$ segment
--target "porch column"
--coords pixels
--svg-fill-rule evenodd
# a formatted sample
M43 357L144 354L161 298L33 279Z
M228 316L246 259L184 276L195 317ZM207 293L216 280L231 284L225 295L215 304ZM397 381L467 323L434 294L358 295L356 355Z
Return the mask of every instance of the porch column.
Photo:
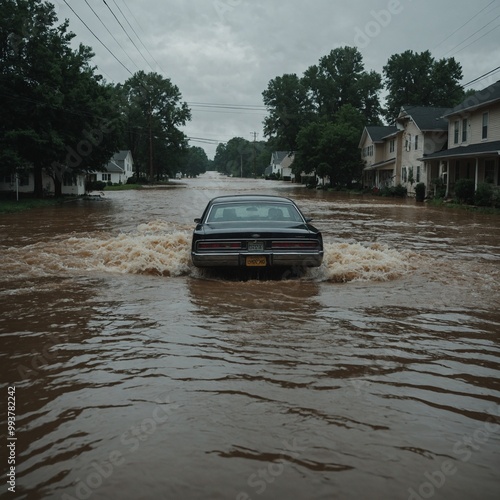
M477 190L479 177L479 158L477 157L476 156L475 174L475 190Z
M445 197L446 199L449 195L449 191L450 175L450 162L448 161L445 162L446 166L446 190Z

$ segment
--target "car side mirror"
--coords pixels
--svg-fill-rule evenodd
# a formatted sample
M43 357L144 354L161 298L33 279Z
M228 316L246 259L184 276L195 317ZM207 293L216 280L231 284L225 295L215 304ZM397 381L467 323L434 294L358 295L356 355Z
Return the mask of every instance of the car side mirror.
M196 218L195 217L194 222L198 224L201 223L201 218Z
M307 218L305 219L306 223L309 223L313 221L313 219L311 218Z

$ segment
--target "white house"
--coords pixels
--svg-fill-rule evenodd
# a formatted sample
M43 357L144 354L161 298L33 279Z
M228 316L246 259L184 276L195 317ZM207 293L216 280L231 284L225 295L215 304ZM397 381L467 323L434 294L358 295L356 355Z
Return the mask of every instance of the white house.
M133 161L131 152L128 150L123 150L116 153L104 168L102 172L96 172L91 174L79 173L73 172L71 168L62 168L60 172L54 173L62 177L62 185L61 189L63 195L84 195L86 180L97 180L106 182L110 181L114 184L125 183L133 174ZM15 174L11 174L0 176L0 191L9 192L30 193L34 193L34 175L30 168ZM46 194L52 194L55 192L54 181L44 170L42 173L42 181L43 189Z
M7 192L34 193L34 174L31 172L23 172L16 174L10 174L0 177L0 191ZM85 194L85 174L72 174L67 172L62 175L62 185L61 190L63 195L81 195ZM44 172L42 174L42 183L44 192L48 194L53 194L55 190L53 179Z
M98 180L115 184L125 184L129 178L133 176L133 162L132 155L130 150L120 150L119 152L115 153L102 172L96 174L96 180Z
M273 174L285 180L292 180L293 174L291 166L294 160L295 156L294 152L284 151L276 151L272 153L270 163L265 172L266 176Z

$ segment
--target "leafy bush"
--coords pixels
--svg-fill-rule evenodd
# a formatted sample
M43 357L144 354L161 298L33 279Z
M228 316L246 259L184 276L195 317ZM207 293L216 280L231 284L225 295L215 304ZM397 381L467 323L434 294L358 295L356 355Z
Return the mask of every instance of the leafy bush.
M95 191L102 191L104 190L106 186L106 182L102 181L88 181L86 184L85 188L86 192Z
M499 188L496 188L495 190L494 188L492 200L494 208L500 208L500 190Z
M455 196L458 202L462 204L470 204L474 203L474 199L475 185L474 181L470 179L459 179L455 185Z
M425 197L426 185L422 182L415 184L415 192L416 200L419 201L424 201Z
M380 196L389 197L406 197L407 195L407 188L402 186L403 185L399 184L396 186L390 186L392 187L387 186L383 187L378 193Z
M127 179L127 184L148 184L149 182L148 178L145 176L140 176L139 178L134 174L133 176Z
M443 179L441 178L436 178L431 181L434 187L435 195L436 198L444 198L446 194L446 186Z
M280 174L278 173L272 173L267 176L266 177L267 180L280 180Z
M492 184L488 183L479 183L474 196L474 200L476 205L485 207L488 206L493 206L494 196L494 189Z
M392 188L393 192L393 196L398 197L406 197L407 195L407 188L402 186L403 185L399 184L398 185Z

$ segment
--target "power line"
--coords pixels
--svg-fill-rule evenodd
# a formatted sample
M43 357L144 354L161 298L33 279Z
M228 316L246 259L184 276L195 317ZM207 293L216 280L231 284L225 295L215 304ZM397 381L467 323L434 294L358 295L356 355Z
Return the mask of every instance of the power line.
M83 20L68 3L66 0L63 0L64 2L75 15L84 25L90 32L104 47L116 60L129 74L133 76L133 74L116 56L99 38Z
M492 0L491 2L478 12L472 17L449 35L434 47L433 50L434 50L441 45L450 38L474 19L496 1L497 0Z
M161 71L166 74L166 73L161 67L157 60L156 60L148 49L142 41L142 40L138 35L131 24L130 23L127 17L123 13L121 9L115 0L113 0L113 2L135 35L141 44L155 63L156 63L157 67L160 68Z
M85 2L104 27L124 53L134 65L138 70L139 68L135 62L134 62L130 56L123 48L116 38L99 16L88 2L88 0L85 0Z
M242 110L238 111L228 111L213 109L195 109L192 111L201 112L211 113L228 114L241 114L258 115L265 116L265 115L266 114L261 111L257 111L253 112L247 110L247 111Z
M187 139L194 142L198 142L213 145L217 145L221 143L226 143L229 141L223 141L221 140L204 138L192 137L187 136Z
M218 103L196 102L188 102L189 105L195 107L219 108L224 109L239 109L255 111L267 111L267 108L261 105L252 105L242 104L240 105L236 104Z
M103 2L109 10L113 16L127 36L141 56L152 71L154 72L154 70L150 64L139 49L133 40L125 29L123 25L117 17L106 1L107 0L103 0Z
M492 28L483 35L482 35L478 38L477 38L470 43L455 52L453 52L452 56L458 53L477 42L496 29L500 26L498 25ZM500 15L497 16L497 17L484 26L479 30L474 33L469 37L464 40L465 41L460 43L456 46L458 47L459 46L480 31L497 19L500 17Z
M500 70L500 66L497 66L499 67L493 69L477 78L461 86L464 87L468 86L484 78L489 75L494 73Z
M139 23L137 19L133 13L125 2L126 1L122 0L123 3L131 15L134 19L137 24L141 30L143 34L145 34L143 29Z

